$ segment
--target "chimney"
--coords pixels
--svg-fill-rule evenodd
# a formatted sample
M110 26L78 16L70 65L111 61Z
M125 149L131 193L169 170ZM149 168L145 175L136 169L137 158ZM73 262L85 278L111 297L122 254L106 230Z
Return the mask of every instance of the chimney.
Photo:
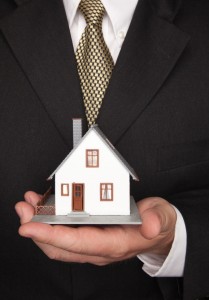
M73 121L73 147L76 147L77 145L80 141L82 137L82 119L80 118L74 118Z

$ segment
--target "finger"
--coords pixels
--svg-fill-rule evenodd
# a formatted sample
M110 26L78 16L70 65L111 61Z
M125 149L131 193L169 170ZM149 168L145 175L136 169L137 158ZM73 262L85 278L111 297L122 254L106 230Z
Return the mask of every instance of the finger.
M74 228L63 226L51 226L47 224L30 223L22 226L19 231L20 235L31 238L37 242L52 245L58 248L64 249L64 250L79 254L83 254L93 256L114 257L112 256L118 257L120 256L123 240L123 228L118 226L113 228L84 227Z
M25 202L19 202L15 205L15 209L17 213L20 218L20 223L23 224L24 224L30 221L32 218L34 214L34 207L31 205Z
M150 209L163 204L168 203L165 199L158 197L148 197L143 199L138 202L137 201L137 206L139 210L140 215L141 214L148 209Z
M29 191L25 193L24 197L25 201L29 203L35 207L40 200L41 200L42 196L32 191Z
M144 237L148 239L152 239L155 238L160 235L167 235L169 232L174 231L176 219L176 214L174 208L167 201L163 199L159 199L158 201L152 202L151 207L151 208L144 210L141 214L142 221L141 232Z
M162 223L160 214L156 212L156 209L147 209L141 214L142 224L140 230L140 232L144 238L150 240L156 238L161 232L161 223Z
M35 242L38 247L47 255L47 257L53 260L64 261L62 262L82 263L89 263L100 266L103 266L114 262L112 259L94 256L83 255L75 253L70 252L56 247L51 245L40 243Z
M150 197L142 200L137 203L138 209L142 220L142 224L140 230L141 233L144 238L150 240L156 237L160 234L161 230L161 226L163 222L161 214L159 207L160 207L166 203L166 200L163 199L158 197Z

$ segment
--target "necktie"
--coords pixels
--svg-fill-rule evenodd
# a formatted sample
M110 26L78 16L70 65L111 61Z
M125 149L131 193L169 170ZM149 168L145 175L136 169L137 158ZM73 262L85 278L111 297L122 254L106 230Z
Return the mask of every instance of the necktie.
M79 7L85 18L87 24L84 33L83 33L76 51L76 58L83 96L87 120L89 126L94 125L97 119L104 95L110 79L114 64L113 60L104 40L102 30L102 22L105 10L100 0L82 0L79 5Z

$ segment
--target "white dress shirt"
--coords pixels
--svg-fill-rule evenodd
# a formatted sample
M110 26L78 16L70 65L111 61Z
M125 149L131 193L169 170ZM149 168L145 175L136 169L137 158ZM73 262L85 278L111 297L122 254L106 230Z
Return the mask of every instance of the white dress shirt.
M138 0L103 0L102 1L107 13L104 15L103 22L103 35L106 43L111 53L114 62L116 62L118 56L127 32L133 16ZM65 8L70 30L73 45L75 52L78 45L81 36L85 28L86 24L85 20L82 13L78 10L78 6L81 0L63 0ZM128 1L128 10L127 7L127 1Z
M147 253L138 255L138 258L144 263L143 270L151 276L166 277L170 276L175 277L183 276L184 265L186 252L186 230L183 218L180 212L175 208L177 215L177 219L175 233L175 237L170 251L168 256L155 255ZM102 26L104 38L114 61L116 63L119 54L130 25L138 0L101 0L106 10L103 20ZM81 0L63 0L72 40L73 46L75 52L82 34L85 28L86 24L85 20L82 14L78 9L78 6Z

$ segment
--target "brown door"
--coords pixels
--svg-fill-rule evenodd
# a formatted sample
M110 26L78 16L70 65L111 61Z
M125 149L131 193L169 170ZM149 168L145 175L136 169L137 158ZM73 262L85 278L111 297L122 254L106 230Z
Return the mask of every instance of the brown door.
M73 186L73 211L83 211L83 186L85 185L81 184L74 183Z

